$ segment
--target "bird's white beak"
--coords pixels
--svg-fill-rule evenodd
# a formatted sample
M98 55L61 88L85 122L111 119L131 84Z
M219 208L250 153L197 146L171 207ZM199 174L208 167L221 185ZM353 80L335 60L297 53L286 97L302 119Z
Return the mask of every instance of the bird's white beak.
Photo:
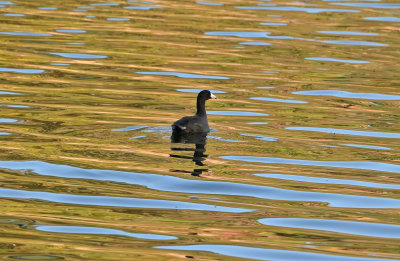
M211 92L211 99L217 99L217 97L213 94Z

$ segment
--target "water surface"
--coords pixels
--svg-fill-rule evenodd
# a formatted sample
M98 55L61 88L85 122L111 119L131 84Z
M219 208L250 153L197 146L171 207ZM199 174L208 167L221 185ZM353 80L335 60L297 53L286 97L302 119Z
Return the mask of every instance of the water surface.
M358 136L372 137L385 138L400 138L400 133L379 132L373 131L364 131L356 130L340 129L332 128L312 127L286 127L286 129L291 130L304 131L321 132L333 134L353 135Z
M33 74L44 73L45 71L46 70L38 69L25 69L9 68L0 68L0 72L9 72L25 74Z
M225 80L230 78L228 77L219 76L209 75L205 75L188 73L176 72L135 72L139 74L150 75L155 75L170 76L174 76L182 78L201 79L208 79Z
M347 63L358 64L364 64L371 63L368 61L357 60L339 59L335 58L321 57L307 57L304 59L309 60L316 61L333 62Z
M0 133L2 144L0 151L0 222L2 234L2 256L7 259L128 261L135 260L172 260L181 258L204 260L257 258L273 260L315 260L400 259L397 239L376 234L364 235L375 224L399 226L399 134L398 3L394 1L305 1L284 3L277 1L234 2L213 0L185 1L130 0L126 1L54 2L0 0L3 21L0 25L1 56ZM206 103L210 133L201 139L181 139L183 143L171 142L171 124L183 116L192 115L196 108L196 94L205 89L215 92L219 100ZM283 217L361 222L360 233L265 225L258 223L258 219ZM204 245L215 253L201 251L177 251L153 248L158 245L178 246ZM171 238L146 240L137 233ZM15 220L6 224L2 220Z
M144 239L155 240L173 240L178 238L170 236L151 234L132 233L119 230L115 229L95 227L79 226L72 226L50 225L41 225L34 227L38 230L41 231L59 233L83 234L111 235L125 236Z
M330 231L334 232L351 234L367 236L378 237L396 238L400 238L400 226L396 225L384 224L365 222L337 220L316 219L296 218L266 218L258 220L261 224L272 226L281 226L286 227Z
M328 178L324 178L305 176L296 175L280 174L253 174L256 176L264 177L269 178L286 180L306 182L326 184L338 184L345 185L362 186L374 188L395 189L400 189L400 185L379 183L360 181L356 180L338 179Z
M317 166L321 167L344 168L348 168L365 170L378 171L391 172L396 173L400 173L400 165L391 164L387 163L374 162L364 161L321 161L303 160L293 159L277 158L265 157L243 156L221 156L221 158L230 160L241 161L254 162L270 164L285 164L294 165Z
M118 207L139 208L164 209L183 209L207 211L217 211L239 213L248 212L252 210L237 208L223 207L219 206L178 201L162 200L149 199L131 198L119 197L97 196L78 195L44 192L28 191L9 189L0 188L0 198L33 199L59 203L84 205L93 206L103 206Z
M81 53L63 53L53 52L49 54L63 57L65 58L82 59L103 59L108 57L104 55L102 55L87 54Z
M344 98L369 99L376 100L400 100L400 95L392 95L376 93L358 93L346 91L336 90L312 90L310 91L297 91L292 93L295 94L305 95L326 96L330 96Z
M377 21L392 22L400 22L400 18L396 17L364 17L365 20Z
M187 245L165 246L159 246L154 248L173 250L192 251L206 251L233 257L250 259L261 260L291 261L317 261L319 260L330 261L381 261L389 259L364 258L344 256L342 255L331 255L308 252L285 250L269 249L232 245L213 245L202 244L198 245Z
M274 98L262 97L251 97L250 99L254 100L265 101L277 102L284 103L289 103L304 104L308 102L304 101L295 100L283 99Z
M236 6L235 8L241 9L252 10L263 10L284 11L291 11L302 12L311 13L332 12L337 12L352 13L356 13L360 12L359 10L347 9L342 9L322 8L314 8L302 7L282 6L271 6L273 7L265 6Z

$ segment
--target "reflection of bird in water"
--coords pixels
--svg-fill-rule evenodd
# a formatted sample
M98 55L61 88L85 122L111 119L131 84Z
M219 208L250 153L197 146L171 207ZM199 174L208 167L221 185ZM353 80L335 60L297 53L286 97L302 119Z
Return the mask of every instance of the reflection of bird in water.
M204 152L206 151L205 146L208 132L210 131L205 107L206 100L211 99L217 99L209 90L202 90L197 97L197 110L195 116L187 116L182 118L174 123L173 122L172 128L171 143L195 144L195 148L182 148L172 147L171 151L194 151L193 157L181 155L170 154L170 157L190 159L198 166L204 166L204 162L207 156ZM177 170L170 170L176 172L190 173L195 176L200 176L206 169L195 168L193 171Z
M177 121L172 125L173 132L190 133L202 133L206 132L206 133L210 131L206 112L205 105L206 100L211 99L216 99L216 96L211 93L211 92L207 90L203 90L198 94L197 99L197 110L195 116L188 116L184 117Z
M190 134L173 131L171 138L171 143L195 144L195 148L187 148L171 147L171 151L194 151L193 156L189 156L173 154L170 154L170 157L188 159L192 160L198 166L204 166L204 163L203 163L208 155L204 154L206 150L205 148L207 136L207 132L203 133L190 133ZM175 170L171 170L175 172L179 172L190 173L195 176L199 176L203 171L207 171L207 169L194 169L193 171Z

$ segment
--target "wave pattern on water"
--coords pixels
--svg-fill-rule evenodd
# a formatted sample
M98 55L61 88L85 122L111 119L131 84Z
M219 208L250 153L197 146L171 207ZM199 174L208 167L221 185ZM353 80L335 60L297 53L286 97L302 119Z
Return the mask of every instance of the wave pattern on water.
M384 261L389 259L368 258L356 257L352 257L340 255L333 255L287 250L269 249L261 248L249 247L234 245L214 245L200 244L198 245L187 245L179 246L181 245L169 246L159 246L154 248L173 250L198 251L206 251L228 256L240 258L245 258L259 260L293 261L317 261L321 260L328 261Z
M297 191L264 186L252 185L229 182L209 181L193 180L180 178L172 176L140 173L106 170L82 169L65 165L57 165L38 161L18 162L5 161L0 163L0 167L14 170L18 170L24 165L37 174L67 178L89 179L103 181L123 182L125 183L145 186L151 189L162 191L167 191L185 193L193 193L244 196L277 200L304 201L312 201L327 202L336 207L377 208L389 208L400 207L400 200L385 198L357 196L340 194ZM294 164L303 165L310 164L324 166L342 167L348 165L353 168L360 163L338 162L332 162L330 165L326 163L294 160L274 159L269 161L281 164ZM246 160L252 162L267 162L269 158L246 157L221 157L232 160ZM371 163L366 165L369 169L374 170L379 163L375 164ZM95 202L103 200L103 197L94 197ZM396 173L400 173L400 166L396 166L399 168ZM40 193L35 198L42 197Z
M254 162L270 164L288 164L293 165L316 166L323 167L342 168L346 168L366 170L379 171L387 172L400 173L400 165L385 163L365 161L327 161L305 160L292 159L278 158L267 157L245 156L221 156L221 158L230 160L241 161Z

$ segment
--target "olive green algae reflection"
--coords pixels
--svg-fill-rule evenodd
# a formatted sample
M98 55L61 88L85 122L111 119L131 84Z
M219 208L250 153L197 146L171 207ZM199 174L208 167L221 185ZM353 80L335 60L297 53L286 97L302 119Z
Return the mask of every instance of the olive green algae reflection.
M0 67L0 161L14 163L0 169L0 187L4 197L0 197L0 259L21 260L184 260L191 256L200 260L240 260L252 256L228 256L235 250L279 251L280 255L331 257L400 260L399 239L340 233L334 231L263 225L256 221L265 218L317 219L394 225L400 225L398 202L400 198L396 188L400 183L398 172L400 146L396 135L400 134L398 59L399 42L395 3L341 4L319 0L299 4L267 1L259 5L253 1L82 1L0 1L1 11L0 37L2 62ZM203 89L218 90L218 100L207 101L208 119L213 132L208 137L203 159L194 161L195 144L180 144L178 152L170 142L170 125L181 117L194 114L196 92ZM110 234L82 234L36 230L42 224L54 228L103 228L130 233L171 236L175 239L165 241ZM87 199L142 201L145 205L104 204L88 205ZM256 173L280 173L280 178L257 176ZM152 202L168 203L167 207L150 208ZM367 200L358 205L357 199L374 199L374 204L367 207ZM176 208L181 202L199 209ZM63 172L55 166L70 166L70 172ZM213 253L201 246L219 246ZM39 169L38 164L53 166L51 170ZM245 156L248 161L234 160Z

